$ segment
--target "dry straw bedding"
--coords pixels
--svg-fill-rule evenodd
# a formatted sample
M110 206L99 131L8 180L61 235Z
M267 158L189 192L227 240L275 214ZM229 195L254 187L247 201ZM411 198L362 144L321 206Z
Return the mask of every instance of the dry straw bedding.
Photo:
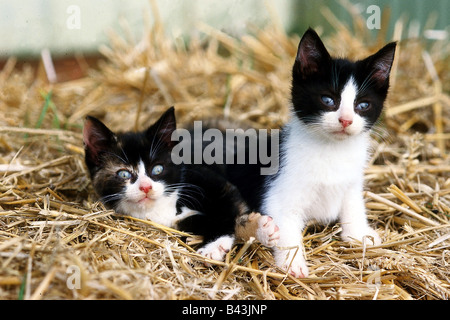
M41 66L36 75L30 67L16 68L16 59L10 58L0 74L0 202L0 298L5 299L448 299L450 294L450 163L448 155L450 143L449 43L440 41L428 48L418 39L401 40L402 22L396 22L394 36L400 41L392 76L392 86L383 119L374 135L373 155L366 172L366 198L369 218L384 240L383 245L372 247L341 242L339 225L320 227L311 225L305 232L305 249L311 276L306 279L293 279L274 266L271 251L255 242L237 245L223 263L208 261L194 253L200 239L190 235L185 244L182 240L185 234L145 221L118 216L102 207L93 193L83 160L81 128L84 115L90 114L100 117L112 128L124 130L145 127L170 105L175 105L179 123L207 117L228 118L256 127L276 128L287 121L289 108L290 70L299 39L286 35L276 23L263 29L251 28L248 34L235 38L205 25L197 26L204 36L201 40L193 37L188 44L181 40L168 40L158 20L154 26L146 28L143 38L135 41L124 24L122 37L111 33L110 46L100 49L104 57L96 70L89 70L87 77L66 82L49 83ZM356 58L365 56L379 48L383 41L370 41L361 19L355 15L354 31L342 25L325 8L323 13L335 26L336 32L325 40L330 52ZM69 276L79 273L80 283Z

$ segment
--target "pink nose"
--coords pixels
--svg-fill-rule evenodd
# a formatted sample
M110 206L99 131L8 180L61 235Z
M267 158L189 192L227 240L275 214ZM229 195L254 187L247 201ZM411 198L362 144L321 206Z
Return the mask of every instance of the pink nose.
M142 191L147 194L152 188L151 184L147 184L145 183L144 185L144 183L140 185L139 188Z
M348 120L343 118L339 118L339 122L342 124L343 128L345 128L351 125L352 124L352 120Z

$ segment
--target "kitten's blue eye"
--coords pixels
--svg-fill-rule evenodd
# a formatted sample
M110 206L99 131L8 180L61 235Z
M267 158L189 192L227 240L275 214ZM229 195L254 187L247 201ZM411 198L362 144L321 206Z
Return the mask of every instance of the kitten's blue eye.
M363 111L369 108L370 104L367 102L362 102L358 104L355 108L355 109L359 111Z
M132 174L127 170L119 170L117 173L117 175L121 178L126 180L131 178L132 176Z
M327 96L322 96L321 99L324 104L330 107L331 107L335 106L335 102L331 97Z
M155 165L152 169L152 175L158 175L162 173L164 168L163 167L162 165Z

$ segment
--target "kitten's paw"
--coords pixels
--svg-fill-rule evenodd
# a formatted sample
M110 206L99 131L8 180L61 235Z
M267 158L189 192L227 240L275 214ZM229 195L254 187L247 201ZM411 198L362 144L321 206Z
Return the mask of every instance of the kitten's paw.
M287 267L287 265L284 269L288 271L290 275L291 275L296 278L305 278L309 276L308 266L307 268L306 263L307 262L297 262L294 260L290 266L291 267Z
M366 230L366 235L364 236L367 240L366 239L366 243L370 245L377 246L381 244L382 242L382 240L377 231L371 228L368 228L367 232Z
M292 249L286 250L276 247L273 252L274 256L275 264L283 270L291 275L296 278L304 278L309 276L309 273L307 265L301 249Z
M256 237L259 242L268 247L273 247L277 244L280 237L279 228L275 223L272 217L265 215L259 217L258 224L258 228L256 232Z
M296 256L293 260L291 259L287 259L289 260L283 259L283 260L280 264L276 264L281 267L280 268L284 270L294 277L297 278L305 278L309 276L309 271L305 261L303 257Z
M270 216L262 215L256 212L253 212L249 214L243 215L237 219L235 233L237 238L246 241L252 237L257 239L260 243L268 247L272 247L276 245L279 239L279 229L278 227Z
M203 256L210 259L220 261L224 261L226 254L230 251L232 247L234 242L234 238L230 236L222 236L215 240L216 241L211 242L200 248L197 252Z
M342 231L341 237L344 241L351 242L357 240L363 243L365 242L367 245L371 245L376 246L381 244L382 242L381 238L378 233L374 230L369 227L367 228L357 232L351 232Z

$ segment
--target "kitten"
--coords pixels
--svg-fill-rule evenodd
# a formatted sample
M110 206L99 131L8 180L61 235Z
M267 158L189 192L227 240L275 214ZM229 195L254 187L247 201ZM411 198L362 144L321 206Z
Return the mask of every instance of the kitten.
M354 62L344 59L332 59L315 31L309 28L303 36L300 42L292 74L292 117L281 132L280 151L280 169L274 176L258 176L257 166L228 166L228 179L237 186L250 208L272 217L279 228L279 241L273 252L276 265L287 271L295 277L308 277L308 270L302 248L302 232L307 222L313 220L325 224L338 220L342 228L341 236L345 241L357 240L361 241L367 236L376 245L382 242L379 235L368 225L363 197L363 172L368 156L370 130L380 116L388 90L390 69L394 58L396 43L390 43L376 53L363 60ZM249 190L247 181L257 181L257 186Z
M176 143L171 137L176 129L175 115L173 106L165 112L156 122L145 130L140 132L113 133L98 119L88 116L84 125L83 134L85 149L85 161L90 173L94 189L106 207L113 209L119 213L143 219L148 219L163 225L203 236L204 245L199 249L199 253L209 258L221 261L232 246L236 237L246 240L256 236L255 223L260 233L268 242L276 227L270 218L252 214L235 186L228 182L222 174L218 174L220 167L212 166L181 164L176 166L172 161L171 152ZM252 228L247 228L246 224L251 222Z

